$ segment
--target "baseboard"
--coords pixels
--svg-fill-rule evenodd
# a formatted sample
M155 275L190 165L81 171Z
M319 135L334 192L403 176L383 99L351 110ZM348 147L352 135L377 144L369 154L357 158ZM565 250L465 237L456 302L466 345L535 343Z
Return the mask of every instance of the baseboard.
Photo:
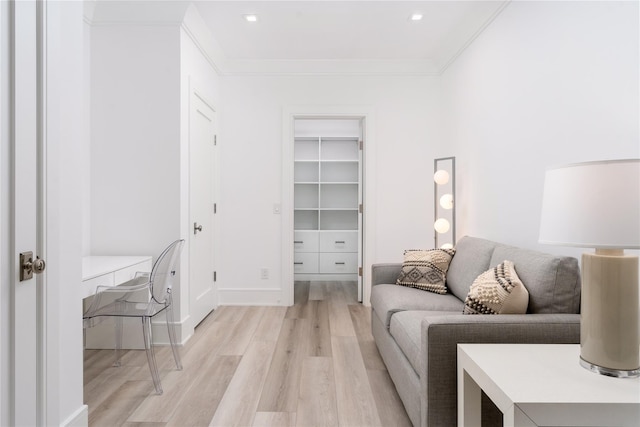
M269 306L280 306L284 305L283 290L280 288L254 288L236 289L224 288L222 289L218 289L219 305L246 305Z
M88 405L83 405L76 410L73 414L60 424L63 427L88 427Z
M190 315L178 322L174 322L176 333L176 340L179 345L184 345L194 333L194 325L192 325L192 320ZM155 345L170 345L165 318L158 318L158 321L152 321L152 327L153 341Z

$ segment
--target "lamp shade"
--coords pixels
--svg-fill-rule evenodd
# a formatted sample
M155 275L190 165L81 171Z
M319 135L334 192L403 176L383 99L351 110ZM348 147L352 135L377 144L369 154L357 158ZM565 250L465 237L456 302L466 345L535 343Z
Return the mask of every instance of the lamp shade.
M640 159L629 159L581 163L568 165L547 170L545 178L539 239L540 243L567 246L587 247L607 249L640 249Z

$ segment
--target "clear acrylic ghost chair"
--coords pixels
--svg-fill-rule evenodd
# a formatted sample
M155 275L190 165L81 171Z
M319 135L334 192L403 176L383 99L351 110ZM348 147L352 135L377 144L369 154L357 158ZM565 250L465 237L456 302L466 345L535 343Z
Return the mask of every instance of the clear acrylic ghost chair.
M121 354L123 318L141 318L145 349L150 371L157 394L163 394L152 341L151 318L164 311L171 346L177 369L181 370L182 366L177 346L173 314L171 290L175 273L175 268L185 240L177 240L170 244L160 255L155 262L150 273L138 273L135 278L121 285L112 287L104 286L98 286L93 300L90 306L83 316L84 328L92 327L99 323L106 317L114 317L116 333L115 340L115 354L116 360L113 366L119 366Z

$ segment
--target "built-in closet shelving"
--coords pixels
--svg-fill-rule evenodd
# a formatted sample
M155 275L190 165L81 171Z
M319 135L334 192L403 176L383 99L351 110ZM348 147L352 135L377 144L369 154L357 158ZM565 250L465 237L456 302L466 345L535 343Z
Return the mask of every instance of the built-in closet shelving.
M315 278L322 280L322 274L340 274L357 275L358 271L360 188L360 138L356 136L324 136L310 137L295 137L294 192L294 270L298 279L304 279L306 275L320 275Z

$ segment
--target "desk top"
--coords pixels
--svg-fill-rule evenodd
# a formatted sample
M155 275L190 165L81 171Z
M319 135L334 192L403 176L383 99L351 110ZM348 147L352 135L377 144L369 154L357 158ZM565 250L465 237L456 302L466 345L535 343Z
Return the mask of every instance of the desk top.
M82 258L82 280L87 280L106 274L141 263L152 260L152 256L88 256Z
M458 344L458 354L466 359L465 364L470 362L478 369L475 373L484 376L489 383L499 389L499 393L514 403L602 403L637 404L640 408L640 378L630 379L613 378L593 373L579 365L580 346L576 344Z

